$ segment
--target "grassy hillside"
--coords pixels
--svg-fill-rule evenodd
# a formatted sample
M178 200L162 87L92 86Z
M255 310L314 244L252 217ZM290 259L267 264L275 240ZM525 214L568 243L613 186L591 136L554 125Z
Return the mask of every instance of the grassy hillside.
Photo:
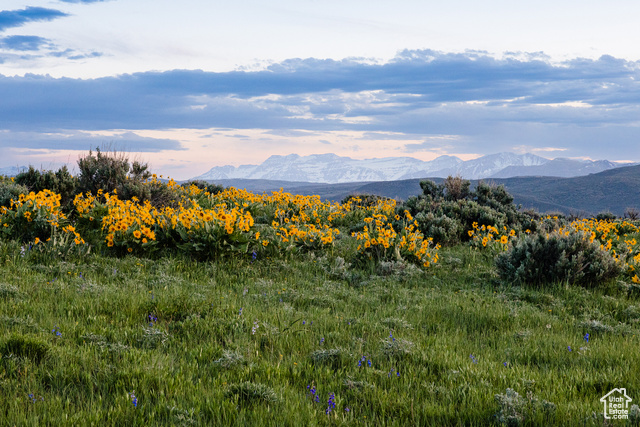
M605 425L601 396L622 387L633 400L627 424L640 425L640 351L640 222L540 217L518 211L504 191L482 184L471 190L463 179L454 179L426 188L428 195L403 204L375 197L355 197L340 203L323 202L318 196L295 196L282 192L264 195L196 183L183 186L135 174L97 184L90 174L74 178L64 171L43 174L31 169L26 175L0 182L0 425L145 425L229 425L236 426L377 425ZM112 173L114 157L89 155L82 163Z
M603 425L601 397L615 387L624 387L635 402L640 398L640 327L639 294L614 286L595 291L560 286L544 291L500 284L490 256L463 246L442 251L442 262L431 271L389 267L374 274L355 274L337 259L306 256L288 260L227 261L199 263L180 257L151 260L129 256L120 259L96 255L67 261L46 260L29 250L21 257L20 245L3 243L0 247L0 377L0 410L4 425L270 425L497 425L511 417L526 425Z
M607 210L621 216L627 208L640 208L640 166L628 166L614 169L595 174L572 178L552 178L544 177L531 179L525 178L512 178L496 181L505 185L511 193L522 198L521 204L536 208L541 205L556 206L558 210L565 211L581 212L593 214Z

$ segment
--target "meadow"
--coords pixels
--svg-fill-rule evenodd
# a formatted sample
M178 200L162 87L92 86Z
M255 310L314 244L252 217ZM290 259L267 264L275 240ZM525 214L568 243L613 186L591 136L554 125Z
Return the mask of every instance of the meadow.
M370 196L351 197L339 203L278 192L259 195L236 189L211 188L202 183L179 185L141 174L123 180L124 186L64 194L54 185L10 197L0 212L0 415L1 425L539 425L640 425L640 334L639 223L609 216L586 219L518 212L502 189L480 187L473 195L462 179L451 179L441 187L425 182L423 196L403 203ZM626 420L604 420L602 397L615 388L624 388L633 400ZM4 188L12 191L21 179L3 179Z

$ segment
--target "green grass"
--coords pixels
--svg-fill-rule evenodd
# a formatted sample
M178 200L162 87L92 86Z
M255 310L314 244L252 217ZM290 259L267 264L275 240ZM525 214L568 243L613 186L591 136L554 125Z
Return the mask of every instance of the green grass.
M441 250L441 263L427 271L389 265L385 277L348 269L335 259L304 256L290 260L229 260L201 263L178 257L151 260L128 257L120 259L93 254L83 258L52 261L28 252L21 258L19 244L0 242L0 425L373 425L498 425L498 416L518 411L523 425L603 425L601 397L615 387L624 387L636 405L640 399L640 297L623 284L612 283L595 290L559 286L545 290L505 286L499 281L490 256L462 246ZM496 398L509 389L515 390L527 403L502 407ZM335 408L326 416L330 392L335 394ZM318 403L308 391L315 387Z

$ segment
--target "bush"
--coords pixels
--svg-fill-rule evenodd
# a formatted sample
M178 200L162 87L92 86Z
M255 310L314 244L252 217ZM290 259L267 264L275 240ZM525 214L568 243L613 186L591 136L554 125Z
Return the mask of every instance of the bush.
M528 392L526 398L521 396L513 389L507 388L504 394L499 394L495 395L495 399L499 406L499 410L494 416L497 422L502 425L513 426L517 426L535 424L552 424L556 411L556 405L545 400L540 400L534 396L532 392Z
M455 201L463 199L468 199L472 193L470 189L470 181L463 179L459 176L454 177L450 176L443 182L444 192L444 196L445 200L451 201Z
M372 194L362 194L358 195L350 195L344 198L339 204L346 205L350 205L351 209L359 209L374 208L382 202L392 200L386 197L376 195Z
M354 259L354 264L376 266L383 261L400 261L405 260L427 268L438 261L438 251L440 245L434 244L432 238L427 238L416 228L414 219L407 210L402 215L395 214L395 222L388 222L387 216L383 214L375 214L364 219L365 225L362 230L350 234L357 239L358 245Z
M601 248L598 242L590 241L589 235L583 232L577 232L567 235L556 232L547 235L537 234L523 238L506 252L497 256L495 262L501 277L510 282L521 284L528 284L540 287L555 283L562 282L590 287L596 286L603 281L610 279L618 275L622 270L610 253Z
M135 191L140 195L139 200L148 200L151 204L153 206L157 208L166 207L164 206L178 208L179 202L183 200L183 192L179 191L176 191L168 185L158 180L152 180L152 181L137 184L139 188Z
M66 221L65 213L61 212L60 195L54 193L48 190L44 190L37 193L31 192L26 195L20 195L18 200L14 200L13 206L9 209L5 207L0 208L0 217L2 225L0 229L0 235L4 236L8 239L14 239L23 242L32 241L37 238L36 245L38 241L44 241L57 232L62 227Z
M182 188L189 189L192 185L203 191L207 192L211 195L217 194L223 191L224 187L220 185L215 184L202 180L193 180L181 184Z
M623 218L627 218L632 221L636 221L636 220L640 219L640 211L636 208L630 207L626 209L625 209L624 213Z
M37 193L44 190L48 190L61 196L60 204L67 211L75 195L78 182L76 178L71 175L66 166L64 166L56 171L40 171L31 166L28 170L20 173L15 177L16 184L23 185L28 188L27 194L30 191Z
M436 242L447 245L453 245L470 239L470 235L466 232L472 229L474 223L480 226L491 226L500 229L508 228L519 230L526 229L535 230L535 223L534 218L530 213L519 211L513 204L513 198L503 186L493 186L480 181L473 191L470 187L470 181L457 177L448 177L441 185L429 180L420 182L423 194L417 197L411 197L403 205L398 207L397 212L407 210L416 218L420 231L426 236L433 237Z
M130 164L128 159L125 155L114 152L110 154L104 154L96 147L96 155L90 150L88 155L78 160L78 165L80 172L78 178L78 193L90 192L95 195L100 190L111 193L116 190L121 200L129 200L136 196L139 200L149 200L151 191L143 186L143 182L151 177L147 164L136 161Z
M155 207L162 207L166 206L177 207L185 192L175 191L176 184L171 180L172 185L168 185L156 179L155 175L149 180L152 176L148 169L148 164L135 161L130 163L127 157L123 154L115 152L108 154L103 154L98 147L95 155L90 151L88 155L78 161L80 172L78 179L78 193L84 193L89 192L96 196L100 190L109 193L116 192L119 200L132 200L136 199L141 202L148 201Z
M421 212L414 217L420 226L420 230L424 235L432 237L436 241L443 245L454 245L460 241L464 232L463 226L461 222L448 216L444 215L437 216L432 212L425 213Z
M474 223L482 225L495 227L501 229L505 226L516 227L508 221L508 216L501 212L488 206L484 206L474 201L465 199L427 202L425 198L421 200L409 200L405 206L415 217L420 231L426 236L433 237L434 241L444 245L454 245L470 239L467 231L472 229Z
M26 194L30 191L26 186L22 185L16 183L10 179L2 179L0 182L0 206L10 207L11 200L18 200L20 194Z
M616 215L610 212L601 212L596 215L596 220L601 221L614 221L617 219Z

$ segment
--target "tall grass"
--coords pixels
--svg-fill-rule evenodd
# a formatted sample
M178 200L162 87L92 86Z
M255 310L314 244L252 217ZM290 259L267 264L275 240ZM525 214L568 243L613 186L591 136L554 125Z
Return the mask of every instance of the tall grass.
M179 255L153 260L128 256L117 258L92 254L59 260L27 250L22 256L20 243L1 242L0 251L0 425L434 425L489 425L509 422L524 425L603 425L603 407L599 399L614 388L625 387L634 404L640 400L639 297L629 285L613 283L595 290L559 285L542 290L500 284L491 255L463 246L440 249L440 263L426 271L392 263L374 272L348 270L339 258L301 255L287 259L227 259L201 263ZM524 401L508 400L512 388Z

